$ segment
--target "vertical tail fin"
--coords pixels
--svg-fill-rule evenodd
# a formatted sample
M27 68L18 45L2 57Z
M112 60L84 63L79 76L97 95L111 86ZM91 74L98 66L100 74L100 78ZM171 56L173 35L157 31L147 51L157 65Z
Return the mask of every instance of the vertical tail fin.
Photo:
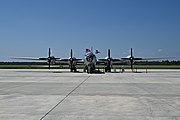
M93 52L93 47L91 45L91 52Z

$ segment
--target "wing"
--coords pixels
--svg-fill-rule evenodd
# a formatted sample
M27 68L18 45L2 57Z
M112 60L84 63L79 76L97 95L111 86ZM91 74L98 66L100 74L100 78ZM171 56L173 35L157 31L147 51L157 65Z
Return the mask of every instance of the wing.
M121 59L117 58L114 59L113 57L112 62L115 63L121 63L123 61Z
M47 61L49 59L47 58L31 58L23 57L20 57L16 58L10 58L12 59L25 60L34 60Z
M76 63L79 64L84 64L84 59L76 59Z
M23 57L19 57L17 58L10 58L13 59L26 60L32 60L43 61L47 61L49 59L47 58L33 58ZM56 61L61 58L51 58L54 59Z
M142 58L139 60L158 60L167 59L171 59L175 57L163 57L161 58ZM135 58L135 60L136 60L136 59Z
M69 61L69 59L65 58L62 59L62 58L58 60L57 61L57 62L62 63L68 63Z
M146 60L144 58L134 58L132 59L137 61ZM122 61L125 62L130 60L132 58L121 58Z
M104 65L107 61L107 59L97 59L97 60L96 64L99 65Z
M118 58L112 58L110 59L112 63L120 63L124 61ZM105 58L103 59L99 59L97 60L97 64L104 64L109 60Z
M133 60L137 61L141 61L152 60L156 60L169 59L174 57L163 57L161 58L133 58ZM129 58L122 58L121 57L122 61L127 61L131 59Z
M69 64L70 60L70 58L62 58L58 60L56 60L56 61L61 64ZM82 59L72 58L72 60L78 64L84 64L84 60Z

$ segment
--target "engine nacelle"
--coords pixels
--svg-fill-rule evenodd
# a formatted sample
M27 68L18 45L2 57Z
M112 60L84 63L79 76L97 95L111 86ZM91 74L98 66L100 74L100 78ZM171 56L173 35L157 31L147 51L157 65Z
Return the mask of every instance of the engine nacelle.
M47 63L49 64L50 62L51 65L55 64L56 60L55 61L55 57L51 56L53 57L49 57Z

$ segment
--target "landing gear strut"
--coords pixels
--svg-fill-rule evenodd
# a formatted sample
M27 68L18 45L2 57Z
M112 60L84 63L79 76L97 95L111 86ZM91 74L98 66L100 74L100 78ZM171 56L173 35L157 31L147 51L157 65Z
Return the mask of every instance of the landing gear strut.
M95 66L87 65L89 66L85 66L84 71L85 73L87 69L87 73L91 73L89 74L93 73L94 69L95 71Z
M77 68L74 66L73 65L70 69L70 72L77 72Z
M105 72L111 72L111 67L110 66L106 66L105 68Z

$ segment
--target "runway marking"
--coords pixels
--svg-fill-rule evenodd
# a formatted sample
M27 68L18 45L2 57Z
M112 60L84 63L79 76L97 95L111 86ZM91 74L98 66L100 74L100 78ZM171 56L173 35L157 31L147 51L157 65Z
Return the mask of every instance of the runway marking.
M60 101L52 108L43 116L39 119L42 120L51 112L58 106L70 95L78 88L86 81L88 80L90 76L89 75L86 79L79 84L71 91Z

